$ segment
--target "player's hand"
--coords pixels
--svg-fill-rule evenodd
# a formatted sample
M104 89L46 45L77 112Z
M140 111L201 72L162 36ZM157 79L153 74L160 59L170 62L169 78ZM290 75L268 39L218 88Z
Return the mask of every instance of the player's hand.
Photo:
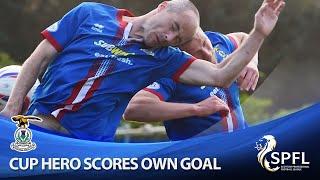
M278 20L278 18L282 10L284 9L285 5L285 1L283 0L264 0L263 4L257 12L255 16L254 30L257 32L259 32L262 36L266 37L271 33L275 26Z
M206 99L196 104L195 105L196 112L197 116L202 117L206 117L213 114L217 112L221 112L223 114L227 114L229 113L229 109L226 103L225 103L220 99L216 96L212 96L212 97Z
M245 90L246 91L252 90L253 92L256 88L259 78L259 71L256 63L252 62L250 62L243 70L240 75L238 79L237 80L239 86L241 91Z

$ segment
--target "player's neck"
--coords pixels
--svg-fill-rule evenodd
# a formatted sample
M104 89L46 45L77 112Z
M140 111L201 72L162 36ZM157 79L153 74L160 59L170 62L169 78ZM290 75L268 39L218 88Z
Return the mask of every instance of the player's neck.
M211 60L211 61L213 64L217 64L217 62L218 62L216 57L214 53Z
M129 36L130 38L135 40L139 42L141 40L143 40L143 34L144 30L143 25L147 19L151 16L153 16L156 12L156 10L154 10L144 15L136 17L132 17L124 16L122 20L133 24L132 28L129 34Z
M144 17L142 16L138 16L140 17L124 17L124 19L123 20L129 23L130 23L134 24L132 26L131 32L130 30L129 37L132 38L141 38L143 33L142 25Z
M210 51L212 52L212 56L211 61L213 64L217 64L218 62L216 55L214 51L214 49L210 41Z

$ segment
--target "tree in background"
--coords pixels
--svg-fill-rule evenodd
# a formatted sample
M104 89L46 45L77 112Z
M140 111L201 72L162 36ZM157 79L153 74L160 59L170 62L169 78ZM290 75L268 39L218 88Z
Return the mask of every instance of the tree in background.
M3 52L0 52L0 68L10 65L16 64L16 62L7 54Z

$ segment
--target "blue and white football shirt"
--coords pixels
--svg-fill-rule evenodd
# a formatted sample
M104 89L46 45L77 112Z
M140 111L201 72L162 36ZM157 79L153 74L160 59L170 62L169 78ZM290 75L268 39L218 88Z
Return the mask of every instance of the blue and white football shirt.
M131 97L138 91L149 84L162 77L174 78L176 81L195 59L176 48L168 47L155 50L145 49L142 43L128 43L127 40L132 24L122 20L122 16L133 16L130 12L99 3L83 3L70 11L60 20L52 25L42 32L43 37L47 39L56 49L59 53L58 55L48 67L43 77L40 85L37 89L29 113L30 114L37 112L46 115L50 114L56 117L65 128L74 136L78 138L102 141L109 141L113 140L115 132L124 111Z
M191 117L174 120L165 121L164 123L168 136L170 140L178 140L190 138L199 135L221 132L231 132L237 129L242 129L247 126L245 120L240 103L239 96L239 88L237 83L235 82L227 89L217 87L201 86L193 86L180 83L168 78L163 78L143 89L158 96L161 100L170 102L181 103L189 103L193 104L204 100L214 95L226 102L231 112L227 115L223 115L220 113L215 113L207 117ZM231 37L215 32L206 32L206 34L209 38L213 46L213 52L218 62L222 61L237 48L237 44Z

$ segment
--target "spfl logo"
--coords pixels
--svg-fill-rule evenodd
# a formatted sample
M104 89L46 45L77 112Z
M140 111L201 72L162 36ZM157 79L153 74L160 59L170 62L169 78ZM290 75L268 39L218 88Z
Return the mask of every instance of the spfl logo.
M12 121L17 124L18 130L17 128L14 134L14 136L15 142L12 142L10 146L11 149L20 152L28 152L32 150L36 149L36 145L33 141L32 143L32 133L30 129L28 128L29 126L29 121L37 121L41 122L42 120L43 119L33 116L29 116L17 115L17 116L10 117Z
M281 171L300 171L304 168L309 168L310 161L309 163L305 159L305 152L272 152L275 148L277 144L277 142L274 136L270 135L265 135L257 142L255 147L259 152L257 156L257 159L261 166L267 170L271 172L275 172L279 170L281 167ZM271 161L269 161L267 157L271 157Z

